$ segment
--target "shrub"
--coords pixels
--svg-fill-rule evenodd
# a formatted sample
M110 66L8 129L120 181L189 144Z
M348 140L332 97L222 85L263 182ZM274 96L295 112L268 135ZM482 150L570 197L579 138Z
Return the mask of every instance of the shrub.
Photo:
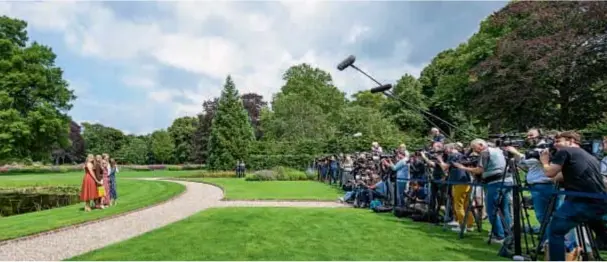
M274 180L283 181L295 181L304 180L315 179L315 176L311 177L304 172L290 168L284 167L279 166L274 168L271 170L262 170L245 176L245 181L270 181Z
M203 172L189 176L186 177L190 178L235 178L236 176L235 172L233 171L213 171L211 172Z

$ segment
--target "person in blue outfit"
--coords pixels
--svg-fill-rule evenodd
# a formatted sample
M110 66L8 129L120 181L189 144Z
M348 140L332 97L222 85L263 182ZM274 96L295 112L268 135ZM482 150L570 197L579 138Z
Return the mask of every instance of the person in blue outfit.
M395 165L390 159L384 159L384 165L391 168L392 170L396 172L397 184L396 183L397 188L396 192L397 194L396 198L398 206L404 206L404 194L408 191L409 177L409 154L406 150L398 152L396 157L398 161Z

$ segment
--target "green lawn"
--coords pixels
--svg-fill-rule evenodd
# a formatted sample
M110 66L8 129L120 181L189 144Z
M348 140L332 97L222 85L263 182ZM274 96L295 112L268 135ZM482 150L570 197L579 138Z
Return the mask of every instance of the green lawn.
M472 233L462 240L458 239L457 234L449 231L445 232L439 227L430 224L413 222L409 220L399 220L390 214L376 214L368 210L345 209L263 208L223 208L204 211L184 220L120 243L73 258L71 260L208 260L216 261L255 260L273 261L278 260L403 260L504 260L497 256L498 245L488 245L484 242L486 233Z
M245 181L244 179L226 178L194 178L187 181L205 182L220 186L224 189L225 198L229 200L306 200L335 201L342 194L337 189L325 184L313 181Z
M154 172L121 172L118 181L118 205L104 210L95 210L87 213L82 210L83 203L70 206L13 216L0 218L0 241L46 231L82 222L94 220L144 207L170 198L184 191L185 187L177 183L157 181L144 181L129 179L135 177L146 177L180 175L187 175L186 172L152 171ZM83 173L62 173L60 174L48 174L20 175L0 176L0 187L23 187L35 185L71 185L80 186L83 177Z

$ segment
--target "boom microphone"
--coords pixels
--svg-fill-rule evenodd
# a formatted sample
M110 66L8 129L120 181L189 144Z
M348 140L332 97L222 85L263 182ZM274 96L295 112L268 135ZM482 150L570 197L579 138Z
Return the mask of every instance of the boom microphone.
M373 93L377 93L386 91L392 88L392 85L390 84L385 84L371 89L370 92Z
M338 64L337 69L341 71L342 71L348 67L354 64L355 60L356 60L355 56L351 55L348 57L340 63Z

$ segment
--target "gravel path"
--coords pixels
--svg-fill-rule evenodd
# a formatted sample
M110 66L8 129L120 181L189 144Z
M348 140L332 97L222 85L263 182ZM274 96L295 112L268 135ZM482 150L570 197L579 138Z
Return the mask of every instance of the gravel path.
M308 202L268 201L220 201L223 197L223 193L220 188L207 184L183 181L172 181L186 186L186 192L179 197L163 204L115 218L102 221L49 234L43 234L35 237L13 240L0 247L0 260L7 261L55 261L67 259L112 244L123 241L183 219L200 211L213 207L346 207L342 204L327 202Z

